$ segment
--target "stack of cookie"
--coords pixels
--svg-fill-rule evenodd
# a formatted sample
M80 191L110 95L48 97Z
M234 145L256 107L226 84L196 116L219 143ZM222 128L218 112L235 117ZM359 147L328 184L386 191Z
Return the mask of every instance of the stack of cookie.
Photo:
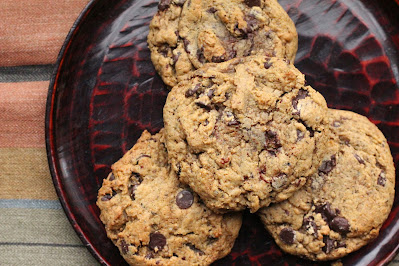
M97 203L108 234L130 265L207 265L229 253L239 232L242 218L240 212L246 209L259 215L266 228L284 251L314 260L330 260L339 258L365 245L376 237L392 206L394 194L395 171L388 144L382 133L366 118L352 112L328 109L323 96L306 84L304 77L292 64L297 48L297 36L294 24L276 0L161 0L158 12L151 22L148 40L153 63L166 84L171 87L164 109L164 129L153 136L146 131L131 150L112 166L112 171L99 191Z

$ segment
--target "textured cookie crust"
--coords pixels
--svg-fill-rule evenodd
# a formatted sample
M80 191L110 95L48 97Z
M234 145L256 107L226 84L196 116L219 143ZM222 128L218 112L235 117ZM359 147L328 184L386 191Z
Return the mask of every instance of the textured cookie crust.
M112 166L112 173L103 181L103 185L99 191L97 203L101 211L100 217L105 226L109 238L114 242L127 262L131 265L207 265L229 253L238 234L241 224L241 214L215 214L201 203L199 197L186 186L179 183L176 176L167 164L167 156L163 138L163 130L154 136L145 131L134 147Z
M330 260L342 257L349 253L358 249L376 238L383 223L389 215L393 203L395 180L395 171L391 154L385 138L378 128L365 117L348 111L329 109L329 132L328 153L318 153L323 162L318 166L318 172L311 177L305 186L287 200L260 210L259 214L268 231L272 234L279 246L288 253L306 257L312 260Z
M166 84L172 87L176 85L183 75L210 62L222 62L237 57L247 56L256 54L260 55L275 56L294 61L297 50L298 37L294 23L276 0L232 0L228 1L222 0L160 0L159 9L150 24L150 31L148 37L148 42L151 53L152 62Z
M218 212L250 208L252 212L273 202L285 200L295 191L305 184L306 180L316 169L311 166L315 149L315 137L320 134L327 108L324 98L309 86L305 86L304 76L292 65L281 59L261 56L252 56L216 64L209 64L189 75L188 79L175 86L169 94L164 109L164 119L166 134L166 143L171 164L182 182L187 184L198 193L208 207Z

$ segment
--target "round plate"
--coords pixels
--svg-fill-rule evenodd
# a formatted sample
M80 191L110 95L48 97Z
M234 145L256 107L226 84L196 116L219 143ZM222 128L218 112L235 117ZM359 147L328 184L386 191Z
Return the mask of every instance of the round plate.
M85 9L70 32L58 58L57 67L49 88L46 117L46 140L50 169L59 198L75 230L94 256L104 265L126 265L116 248L108 238L99 217L99 211L95 204L98 190L110 170L110 166L132 147L144 128L155 134L163 125L162 110L168 91L154 71L146 41L149 23L157 8L157 2L152 0L122 0L116 1L94 0ZM295 65L306 74L308 83L324 95L330 107L351 110L366 116L378 126L388 139L397 169L399 160L399 91L397 83L399 79L399 34L398 3L392 0L281 0L280 2L296 24L299 35L299 47ZM284 254L265 231L256 216L245 212L243 226L231 254L216 263L216 265L311 265L315 263ZM376 240L358 251L342 259L343 265L379 265L388 263L396 254L399 242L399 202L396 194L393 210Z

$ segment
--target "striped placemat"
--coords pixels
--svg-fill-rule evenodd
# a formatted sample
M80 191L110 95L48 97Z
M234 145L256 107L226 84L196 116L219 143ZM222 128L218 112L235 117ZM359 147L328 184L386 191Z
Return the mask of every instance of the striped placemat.
M69 223L56 195L48 168L44 137L44 122L46 99L50 76L60 48L69 30L82 8L87 4L88 0L64 0L60 1L42 0L21 1L15 0L0 0L0 265L99 265L79 239ZM397 257L390 265L399 266L399 261Z

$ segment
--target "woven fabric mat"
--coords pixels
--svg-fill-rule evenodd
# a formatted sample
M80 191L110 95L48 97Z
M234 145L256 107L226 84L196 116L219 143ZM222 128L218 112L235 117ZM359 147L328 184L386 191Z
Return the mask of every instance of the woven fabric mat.
M44 135L44 122L46 99L50 76L53 70L57 55L64 40L73 23L89 0L64 0L60 1L42 0L26 1L0 0L0 139L0 265L99 265L79 239L69 223L60 205L51 180L46 155ZM399 266L398 256L391 264Z

